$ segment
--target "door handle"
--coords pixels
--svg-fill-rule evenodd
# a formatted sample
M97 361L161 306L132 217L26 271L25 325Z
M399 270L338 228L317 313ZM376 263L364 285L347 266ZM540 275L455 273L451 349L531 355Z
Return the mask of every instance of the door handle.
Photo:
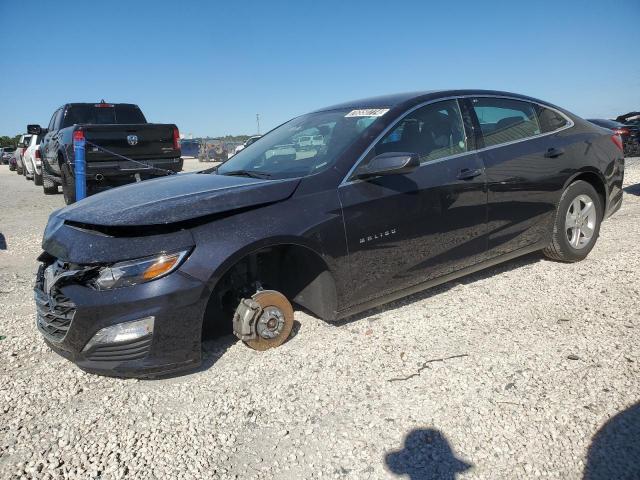
M549 148L546 152L544 156L547 158L555 158L560 156L566 152L563 149L559 148Z
M483 171L483 169L474 169L464 168L458 173L457 178L460 180L469 180L481 175L482 175Z

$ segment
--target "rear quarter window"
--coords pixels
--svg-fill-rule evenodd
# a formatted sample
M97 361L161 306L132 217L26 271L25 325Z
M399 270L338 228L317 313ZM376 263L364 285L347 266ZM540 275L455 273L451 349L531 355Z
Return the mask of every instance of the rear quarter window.
M541 129L543 133L547 133L555 131L563 128L568 125L567 119L562 115L554 110L545 107L539 106L538 109L538 115Z

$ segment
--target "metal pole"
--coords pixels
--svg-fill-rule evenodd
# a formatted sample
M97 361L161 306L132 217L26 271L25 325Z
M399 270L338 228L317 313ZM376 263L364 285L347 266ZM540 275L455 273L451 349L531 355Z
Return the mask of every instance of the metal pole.
M86 172L85 149L85 141L84 132L80 130L74 132L73 136L74 152L75 179L76 201L86 198Z
M260 114L258 113L256 114L257 128L257 134L260 135Z

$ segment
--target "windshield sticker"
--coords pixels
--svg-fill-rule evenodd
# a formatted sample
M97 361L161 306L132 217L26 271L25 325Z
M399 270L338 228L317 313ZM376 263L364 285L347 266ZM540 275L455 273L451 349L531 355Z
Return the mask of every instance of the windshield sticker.
M390 110L387 108L385 109L358 109L350 111L349 113L345 115L345 118L354 117L381 117Z

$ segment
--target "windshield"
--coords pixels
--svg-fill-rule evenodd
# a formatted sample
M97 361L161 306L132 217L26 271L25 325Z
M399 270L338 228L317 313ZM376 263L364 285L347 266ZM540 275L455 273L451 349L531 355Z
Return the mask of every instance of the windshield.
M287 178L310 175L325 170L333 165L341 153L378 119L379 114L366 115L366 112L346 109L312 113L298 117L278 127L235 155L216 170L220 174L245 174L249 176L259 174L266 178ZM363 116L353 112L364 112Z

